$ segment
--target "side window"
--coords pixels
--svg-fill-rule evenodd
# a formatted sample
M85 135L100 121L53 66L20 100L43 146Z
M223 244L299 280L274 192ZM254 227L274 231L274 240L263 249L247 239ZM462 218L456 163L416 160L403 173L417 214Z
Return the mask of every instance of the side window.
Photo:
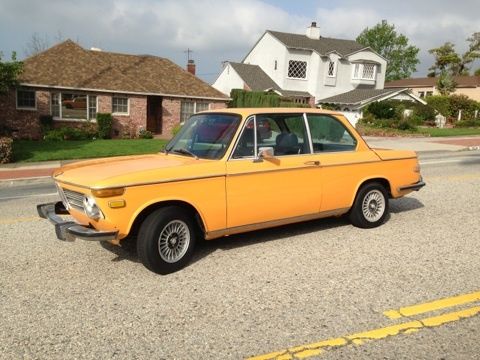
M350 134L342 123L333 117L326 115L308 115L308 123L312 139L313 147L315 153L324 152L351 151L355 149L357 144L355 138Z

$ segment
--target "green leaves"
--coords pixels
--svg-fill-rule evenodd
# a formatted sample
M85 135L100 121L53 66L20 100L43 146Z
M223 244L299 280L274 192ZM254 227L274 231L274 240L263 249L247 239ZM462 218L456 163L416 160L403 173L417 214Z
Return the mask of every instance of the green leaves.
M2 61L2 55L4 54L0 53L0 94L5 94L9 89L18 85L17 78L21 73L23 69L23 63L16 60L16 53L12 51L11 61L7 62Z
M386 72L386 81L397 80L410 77L412 73L416 71L416 66L419 62L417 57L419 50L417 47L408 44L409 40L404 34L397 34L394 25L389 25L385 19L372 28L365 28L356 40L358 43L371 48L386 59L388 62Z

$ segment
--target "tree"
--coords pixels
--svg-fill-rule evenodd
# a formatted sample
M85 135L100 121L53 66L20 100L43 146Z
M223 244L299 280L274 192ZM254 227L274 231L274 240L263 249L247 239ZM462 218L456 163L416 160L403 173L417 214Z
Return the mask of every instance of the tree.
M478 68L474 73L475 76L480 76L480 68Z
M437 48L430 49L429 53L435 55L435 62L429 69L430 71L429 76L435 77L445 71L449 73L452 76L469 75L470 71L470 66L475 60L480 58L480 32L476 32L470 37L466 39L469 44L467 51L460 56L454 49L455 45L449 41Z
M7 62L3 62L2 59L3 54L0 52L0 94L4 94L11 88L19 84L18 83L17 79L23 69L23 63L16 60L16 54L17 53L13 52L11 57L11 61Z
M441 95L446 96L450 95L450 93L454 92L457 84L454 80L452 75L447 71L443 70L439 77L439 78L437 82L437 89L440 93Z
M26 57L29 57L37 54L44 51L49 48L50 44L50 43L47 36L46 35L42 38L38 33L34 33L24 49L24 53Z
M410 77L412 73L416 71L416 66L419 62L417 56L420 48L408 44L408 38L402 34L397 34L394 25L389 25L385 19L372 28L365 28L357 38L356 41L361 44L371 48L385 58L388 62L386 70L386 81L397 80Z

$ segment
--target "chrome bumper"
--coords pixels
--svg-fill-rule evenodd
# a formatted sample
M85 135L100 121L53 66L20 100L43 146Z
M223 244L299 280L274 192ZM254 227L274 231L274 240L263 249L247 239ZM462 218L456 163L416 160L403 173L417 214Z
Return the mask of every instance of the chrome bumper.
M400 191L410 190L417 191L419 190L427 184L422 180L419 181L413 184L405 186L399 188Z
M77 238L85 240L96 241L107 241L116 239L118 231L100 231L77 223L73 221L66 221L58 215L66 215L70 213L68 211L64 206L62 202L55 202L57 203L38 204L37 209L38 215L42 218L48 219L55 227L55 232L58 239L65 241L73 241Z

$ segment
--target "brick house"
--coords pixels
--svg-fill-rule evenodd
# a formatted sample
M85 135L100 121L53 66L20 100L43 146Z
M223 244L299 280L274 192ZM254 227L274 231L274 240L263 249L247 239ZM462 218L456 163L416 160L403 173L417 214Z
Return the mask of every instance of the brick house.
M95 121L96 113L112 113L114 120L114 136L132 136L143 128L163 137L170 137L175 126L197 111L226 107L227 97L194 75L195 68L193 62L188 62L188 72L167 59L148 55L131 55L106 52L96 49L86 50L69 39L24 61L24 70L19 79L20 86L6 95L0 97L0 123L16 132L19 138L39 139L41 135L39 116L44 115L53 115L55 126L78 126L90 121Z

